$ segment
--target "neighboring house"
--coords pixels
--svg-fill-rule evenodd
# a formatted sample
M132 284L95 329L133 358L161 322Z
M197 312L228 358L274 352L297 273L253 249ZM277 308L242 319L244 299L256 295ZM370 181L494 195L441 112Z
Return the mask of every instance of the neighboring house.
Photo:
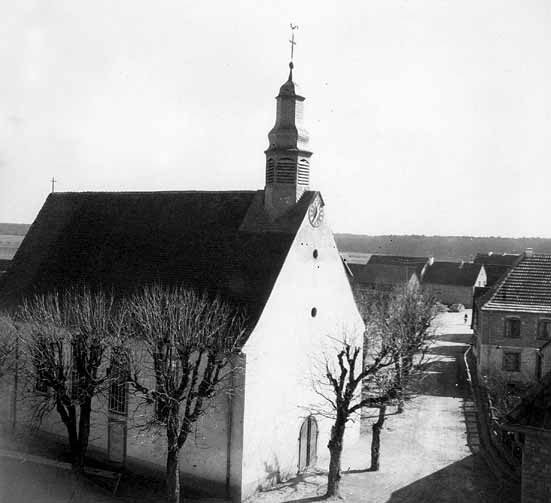
M462 304L468 308L472 308L473 298L475 288L486 286L486 274L484 266L480 264L461 262L434 261L428 268L423 277L423 288L438 300L444 304Z
M480 376L501 377L513 383L528 383L537 379L545 372L546 362L541 360L548 350L547 342L551 339L551 255L536 255L531 251L527 251L500 282L477 299L475 308L476 312L473 328L475 335L475 353L477 357L478 372Z
M344 262L348 264L366 264L369 260L372 254L367 253L355 252L340 252L341 256Z
M234 501L240 501L271 481L306 470L316 462L316 456L326 457L331 420L311 415L307 407L319 402L308 377L323 356L324 345L332 339L363 334L364 329L331 230L324 217L325 207L321 193L310 190L308 135L301 123L304 98L299 95L291 73L278 94L276 124L269 134L264 191L201 192L53 193L47 199L3 279L2 302L13 305L31 292L65 288L79 283L110 289L122 297L141 285L157 282L219 293L236 304L246 307L253 328L240 353L242 373L236 396L220 395L207 415L200 419L197 432L184 447L180 460L183 485L199 485L217 494L230 494ZM111 459L124 463L125 456L162 468L166 459L165 435L151 435L135 428L133 396L124 411L108 409L103 401L96 400L90 441L93 447L107 451ZM61 422L53 412L43 421L43 429L64 435ZM359 421L348 425L350 440L359 435ZM114 402L125 403L119 396ZM25 417L20 409L17 418Z
M366 264L347 264L352 274L351 281L355 292L357 291L377 293L389 293L397 287L402 286L409 288L419 287L420 282L414 267L403 265L397 265L375 264L368 263Z
M435 260L431 257L414 257L390 255L372 254L368 262L370 264L387 265L406 266L414 270L419 281L422 281L425 274L428 268Z
M551 501L551 372L548 372L543 378L531 391L527 393L520 403L508 416L503 429L522 435L524 439L523 446L521 477L521 503L542 503Z
M498 254L490 252L488 253L478 253L474 259L474 263L484 265L487 277L487 282L486 286L490 287L497 283L510 269L519 259L522 256L518 254L506 254L508 253Z

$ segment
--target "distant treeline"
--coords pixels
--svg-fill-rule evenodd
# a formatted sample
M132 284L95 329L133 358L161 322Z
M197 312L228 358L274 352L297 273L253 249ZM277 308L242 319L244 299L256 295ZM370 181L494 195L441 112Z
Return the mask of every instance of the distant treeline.
M337 245L341 252L354 252L387 254L411 256L425 256L434 257L438 260L467 261L472 260L477 253L486 253L491 251L495 253L521 253L527 248L533 248L534 253L551 254L551 238L512 238L490 237L452 236L396 235L380 235L376 236L349 234L335 234Z
M24 236L27 232L31 225L27 224L1 223L0 223L0 235L11 235Z

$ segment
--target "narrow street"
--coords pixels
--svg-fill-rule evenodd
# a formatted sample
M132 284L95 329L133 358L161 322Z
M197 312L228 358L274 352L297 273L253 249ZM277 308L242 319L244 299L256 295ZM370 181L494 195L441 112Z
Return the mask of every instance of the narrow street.
M399 503L433 502L438 503L518 503L517 495L506 489L502 488L487 466L479 451L476 421L463 361L463 356L471 337L469 310L469 322L465 325L463 313L447 313L439 317L435 322L436 335L431 351L431 362L414 398L408 402L404 413L399 415L390 410L382 434L380 472L367 472L370 460L370 424L376 418L364 420L362 440L346 453L343 460L343 495L346 502ZM316 501L315 495L323 495L325 480L324 476L310 476L258 497L257 502L297 502Z

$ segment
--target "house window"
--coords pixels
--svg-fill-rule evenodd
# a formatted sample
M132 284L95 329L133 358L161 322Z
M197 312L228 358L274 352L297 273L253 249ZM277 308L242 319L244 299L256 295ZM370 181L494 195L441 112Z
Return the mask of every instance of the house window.
M520 352L504 352L503 357L503 370L509 372L520 372Z
M544 320L540 320L538 326L538 339L548 340L551 339L551 321L550 319L546 319Z
M517 318L510 318L506 320L505 331L505 336L511 338L520 338L521 321Z
M127 415L128 405L128 395L127 372L127 366L118 359L113 359L111 363L110 374L109 401L109 412L123 415Z

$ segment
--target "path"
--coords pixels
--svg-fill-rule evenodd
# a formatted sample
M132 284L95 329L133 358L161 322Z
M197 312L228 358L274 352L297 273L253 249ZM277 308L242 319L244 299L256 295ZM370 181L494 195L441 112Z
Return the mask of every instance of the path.
M473 405L470 399L470 389L466 381L463 354L470 340L471 332L463 320L464 313L447 313L438 319L438 336L431 350L432 358L427 374L420 385L417 396L408 403L404 414L388 416L382 436L380 472L368 472L370 445L369 427L357 446L344 454L343 469L350 467L350 471L343 475L343 495L349 503L414 503L418 502L451 503L518 503L516 496L500 488L478 451L479 446ZM310 476L303 482L297 481L281 489L262 494L255 499L256 503L316 501L310 497L323 493L325 478L320 476Z

